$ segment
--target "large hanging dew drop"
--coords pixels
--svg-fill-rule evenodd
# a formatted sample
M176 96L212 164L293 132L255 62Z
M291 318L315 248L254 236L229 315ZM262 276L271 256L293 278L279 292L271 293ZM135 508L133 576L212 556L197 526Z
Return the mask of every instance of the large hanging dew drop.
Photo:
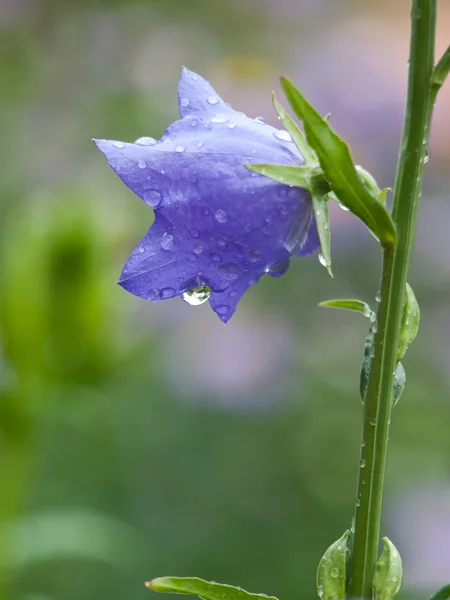
M181 296L184 301L189 304L193 306L197 306L202 304L206 302L209 298L211 296L212 290L209 286L205 285L201 285L185 291Z
M285 260L287 261L281 261L279 262L266 267L265 272L268 275L272 277L279 277L286 273L290 265L289 260Z

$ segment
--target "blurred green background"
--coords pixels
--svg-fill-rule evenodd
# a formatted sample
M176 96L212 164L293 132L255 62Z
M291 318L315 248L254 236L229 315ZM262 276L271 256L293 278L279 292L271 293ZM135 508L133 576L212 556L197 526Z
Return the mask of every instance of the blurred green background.
M355 491L361 419L357 380L367 324L357 316L317 309L319 300L354 295L375 304L381 258L375 241L349 213L332 209L335 280L331 281L315 257L294 261L288 273L278 281L266 277L246 294L234 319L225 327L206 305L196 308L175 299L155 305L129 295L115 284L129 253L151 224L152 212L113 175L90 137L132 140L144 135L158 137L177 116L176 90L181 64L204 75L235 108L276 123L270 97L279 73L288 73L350 142L356 159L375 174L381 186L392 186L404 103L408 50L409 2L340 0L1 0L0 5L0 215L0 598L11 600L136 600L150 598L143 581L159 575L196 575L287 598L315 598L315 569L323 550L350 525ZM404 362L409 383L392 421L383 533L392 537L403 555L406 572L402 598L422 598L450 580L450 259L450 143L450 85L442 90L434 118L411 281L422 308L422 329ZM449 44L450 2L439 2L438 50Z

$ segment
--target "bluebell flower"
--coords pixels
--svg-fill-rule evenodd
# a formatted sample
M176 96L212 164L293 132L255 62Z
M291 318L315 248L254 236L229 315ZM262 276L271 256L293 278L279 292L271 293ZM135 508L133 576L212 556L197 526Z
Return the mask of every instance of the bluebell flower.
M170 125L159 141L146 137L138 139L135 143L124 143L120 141L94 140L112 168L127 186L154 210L155 220L148 232L133 251L121 274L119 284L134 295L155 302L179 295L192 304L199 304L208 299L213 309L225 324L234 313L238 302L249 287L255 284L263 274L279 276L286 272L292 255L305 256L313 253L320 247L309 194L305 191L282 184L246 169L243 165L267 163L297 166L303 164L303 159L287 132L273 128L261 118L252 119L234 110L220 98L208 82L193 72L183 69L178 89L178 96L181 119Z

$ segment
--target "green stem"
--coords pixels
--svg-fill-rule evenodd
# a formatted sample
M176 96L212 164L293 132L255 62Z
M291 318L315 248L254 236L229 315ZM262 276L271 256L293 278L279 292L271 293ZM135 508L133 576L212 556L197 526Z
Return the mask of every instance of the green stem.
M396 365L399 332L402 316L403 300L412 251L432 107L431 77L433 69L436 13L436 0L413 0L411 14L411 35L407 100L397 172L394 190L392 215L397 235L397 242L394 250L384 249L379 306L377 316L378 325L364 410L363 440L361 450L357 503L355 512L352 556L349 580L349 597L370 599L372 595L372 580L378 555L382 501L387 449L392 403L393 377Z
M30 453L30 437L28 432L22 431L15 435L7 435L4 440L2 467L0 471L0 477L2 484L2 491L0 498L0 599L7 598L11 574L9 557L10 551L10 544L9 533L11 523L20 515L23 508L24 491L27 481Z

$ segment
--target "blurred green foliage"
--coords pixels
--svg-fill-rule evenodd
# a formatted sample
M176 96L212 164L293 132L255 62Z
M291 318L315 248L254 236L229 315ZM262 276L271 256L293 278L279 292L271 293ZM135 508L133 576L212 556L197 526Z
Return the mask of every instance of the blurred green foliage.
M244 110L274 119L269 98L276 74L313 61L312 49L338 21L344 27L352 9L371 24L367 3L296 2L266 3L104 0L100 1L6 0L0 9L3 28L0 43L1 110L0 185L0 596L9 600L139 599L149 597L143 581L159 575L194 575L285 598L314 598L316 566L325 549L348 527L352 514L361 420L358 380L366 324L350 315L316 309L318 301L331 297L375 298L379 266L376 245L346 212L332 214L335 282L330 282L315 258L296 262L281 280L266 279L248 293L234 319L225 329L205 306L196 310L176 299L155 306L128 295L114 283L130 251L151 223L151 212L116 179L90 141L93 136L129 140L145 135L158 136L176 115L176 81L183 62L212 79L222 95ZM430 161L423 219L412 282L422 309L421 335L404 360L409 382L402 403L395 409L389 463L385 528L405 558L405 578L413 577L403 594L421 596L444 582L445 568L422 576L405 541L410 539L390 515L397 515L405 498L432 484L446 490L450 484L448 270L443 237L434 235L448 204L440 200L449 178L443 155ZM392 166L379 161L382 137L355 148L385 178ZM302 79L312 90L318 74L305 71ZM354 121L349 97L347 120L341 119L341 130ZM384 19L389 23L391 3L385 5Z

